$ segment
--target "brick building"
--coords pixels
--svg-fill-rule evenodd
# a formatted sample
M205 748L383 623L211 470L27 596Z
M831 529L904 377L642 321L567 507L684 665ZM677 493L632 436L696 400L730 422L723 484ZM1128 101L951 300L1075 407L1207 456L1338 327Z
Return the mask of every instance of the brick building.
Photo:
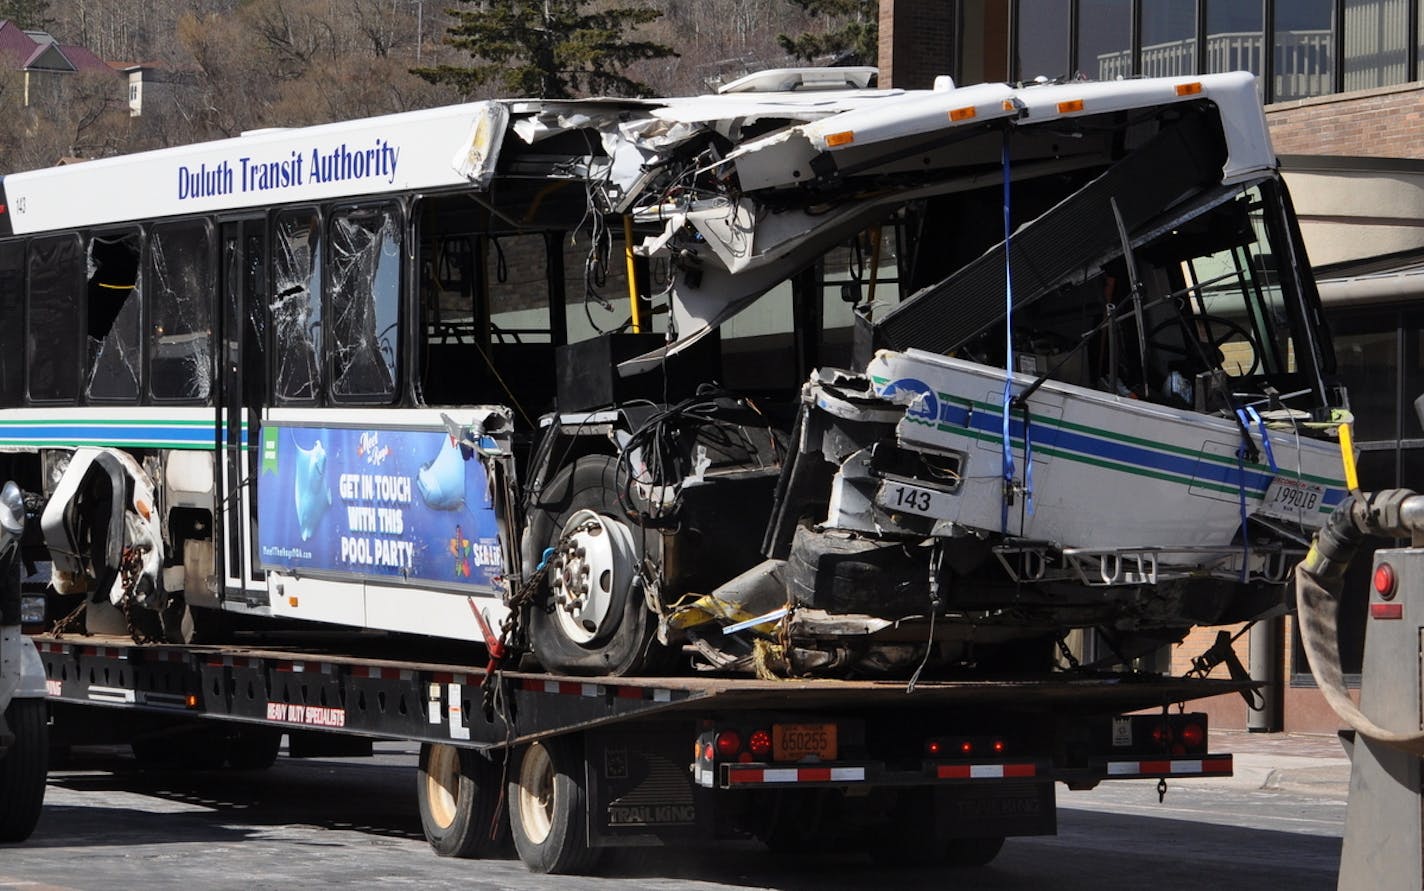
M949 73L957 83L1184 75L1243 69L1256 73L1276 151L1280 154L1334 333L1340 380L1351 390L1363 489L1404 485L1424 489L1424 432L1411 404L1424 390L1424 88L1424 0L983 0L881 0L881 84L902 87L929 87L937 74ZM1339 724L1319 695L1288 618L1262 623L1236 640L1236 650L1255 676L1268 682L1271 699L1265 711L1248 711L1237 697L1207 703L1218 726L1331 732ZM1363 601L1369 561L1358 561L1349 585L1361 603L1342 627L1342 656L1347 672L1358 672L1363 640ZM1223 629L1235 635L1241 628L1199 629L1173 650L1173 669L1183 672Z

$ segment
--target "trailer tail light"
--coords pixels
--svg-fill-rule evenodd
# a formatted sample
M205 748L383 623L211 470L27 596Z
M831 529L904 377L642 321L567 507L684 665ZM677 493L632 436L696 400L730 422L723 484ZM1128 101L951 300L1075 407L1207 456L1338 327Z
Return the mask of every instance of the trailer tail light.
M763 729L758 729L751 734L748 743L748 748L751 755L760 760L765 760L772 754L772 738L770 733Z
M715 742L717 755L722 758L727 759L734 757L742 751L742 741L740 733L734 730L723 730L716 735Z
M973 754L974 750L973 742L969 740L962 740L958 746L958 750L961 755L968 756Z
M1204 750L1206 735L1205 728L1200 724L1192 722L1186 724L1181 728L1180 737L1182 744L1189 752L1201 749Z
M1007 749L1006 743L1002 739L997 739L992 742L991 747L992 751L997 755L1001 755L1005 753Z
M942 742L938 740L931 740L926 745L926 752L932 757L938 757L944 753L944 746Z
M1392 600L1396 594L1397 580L1395 572L1390 564L1382 561L1375 569L1373 577L1373 587L1377 594L1384 600Z

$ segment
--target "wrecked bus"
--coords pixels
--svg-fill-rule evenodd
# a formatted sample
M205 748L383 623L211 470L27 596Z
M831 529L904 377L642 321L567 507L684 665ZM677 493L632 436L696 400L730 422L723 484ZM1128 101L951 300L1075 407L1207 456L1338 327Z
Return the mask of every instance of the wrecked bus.
M42 498L41 536L29 554L53 567L45 612L171 641L221 637L231 620L296 619L526 648L550 671L592 675L663 671L676 659L703 669L781 675L1049 668L1068 631L1094 628L1122 662L1181 637L1190 626L1247 620L1283 608L1283 583L1297 552L1345 492L1334 432L1346 415L1317 293L1249 74L1124 81L876 89L872 69L788 69L751 75L709 96L667 99L503 100L276 132L6 176L0 219L0 443L5 473Z

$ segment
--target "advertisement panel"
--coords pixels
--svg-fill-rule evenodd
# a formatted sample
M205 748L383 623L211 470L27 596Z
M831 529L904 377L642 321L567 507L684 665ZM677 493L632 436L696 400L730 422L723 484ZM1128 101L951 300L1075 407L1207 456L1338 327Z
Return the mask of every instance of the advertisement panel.
M475 453L461 447L443 430L353 428L275 424L263 427L258 487L260 560L264 569L293 573L358 576L466 590L502 592L503 558L487 469Z

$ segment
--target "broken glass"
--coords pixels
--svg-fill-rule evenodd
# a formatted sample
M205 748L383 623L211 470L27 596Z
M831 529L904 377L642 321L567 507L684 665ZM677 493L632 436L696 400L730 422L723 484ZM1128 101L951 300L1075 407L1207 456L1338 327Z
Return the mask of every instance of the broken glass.
M332 219L331 232L330 305L333 360L332 395L388 403L395 394L397 363L400 275L400 235L396 208L386 207L339 211Z
M151 247L145 284L149 291L153 316L151 352L151 393L159 399L206 400L212 390L213 296L208 228L204 223L195 221L155 226L151 237Z
M135 400L139 394L139 369L141 364L140 235L135 231L97 235L89 241L87 264L88 353L85 393L88 398L99 400Z
M278 217L273 244L273 294L269 308L275 337L276 391L279 397L286 399L314 399L320 388L321 312L320 215L313 209L303 209L282 214Z

